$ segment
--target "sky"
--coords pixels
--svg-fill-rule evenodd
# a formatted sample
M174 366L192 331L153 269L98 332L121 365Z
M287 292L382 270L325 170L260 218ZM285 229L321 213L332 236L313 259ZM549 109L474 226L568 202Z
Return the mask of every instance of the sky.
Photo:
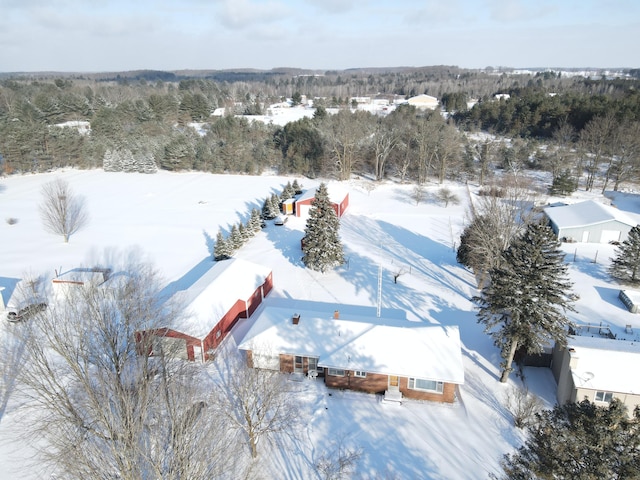
M0 0L0 72L37 71L86 72L138 70L220 69L293 67L323 70L368 67L455 65L464 68L483 68L488 66L525 67L639 67L640 21L640 3L636 0L135 0Z

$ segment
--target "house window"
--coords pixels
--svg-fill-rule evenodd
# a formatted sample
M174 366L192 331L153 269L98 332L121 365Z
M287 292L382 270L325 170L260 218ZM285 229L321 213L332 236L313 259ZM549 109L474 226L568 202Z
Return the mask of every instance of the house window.
M595 396L595 401L601 402L605 402L609 403L611 402L613 398L613 392L596 391Z
M409 378L408 385L409 389L439 393L443 393L443 382L436 381L432 380L428 380L416 378Z
M361 378L366 378L366 372L364 371L354 371L354 377Z
M328 374L331 376L343 376L345 375L345 371L342 369L329 368L328 370Z

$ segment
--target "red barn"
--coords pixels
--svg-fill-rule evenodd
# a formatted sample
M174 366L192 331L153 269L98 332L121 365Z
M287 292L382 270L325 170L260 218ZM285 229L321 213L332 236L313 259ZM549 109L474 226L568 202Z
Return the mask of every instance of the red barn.
M269 268L243 260L233 258L228 260L218 261L201 277L184 291L187 308L185 315L180 317L176 324L140 334L151 333L155 336L154 345L169 348L179 357L191 360L199 360L206 361L240 318L248 318L273 288L272 272Z
M327 184L330 201L339 219L344 214L349 204L349 194L333 184ZM304 192L300 197L295 200L295 215L299 217L307 214L315 197L316 189L312 189Z

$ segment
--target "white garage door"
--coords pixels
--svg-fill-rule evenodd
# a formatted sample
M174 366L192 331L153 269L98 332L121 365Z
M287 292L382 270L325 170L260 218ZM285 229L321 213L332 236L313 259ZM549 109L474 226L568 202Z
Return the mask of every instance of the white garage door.
M261 354L254 351L252 355L254 368L273 370L280 371L280 362L279 355L265 354Z
M602 232L601 239L601 243L608 243L614 241L619 241L621 232L619 231L607 230L603 230Z

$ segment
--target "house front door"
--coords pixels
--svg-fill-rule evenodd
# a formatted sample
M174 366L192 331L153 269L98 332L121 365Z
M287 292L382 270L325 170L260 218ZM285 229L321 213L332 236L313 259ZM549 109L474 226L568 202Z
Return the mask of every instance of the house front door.
M399 380L398 376L395 376L391 375L387 378L389 379L388 386L388 390L393 391L398 391L399 389Z

